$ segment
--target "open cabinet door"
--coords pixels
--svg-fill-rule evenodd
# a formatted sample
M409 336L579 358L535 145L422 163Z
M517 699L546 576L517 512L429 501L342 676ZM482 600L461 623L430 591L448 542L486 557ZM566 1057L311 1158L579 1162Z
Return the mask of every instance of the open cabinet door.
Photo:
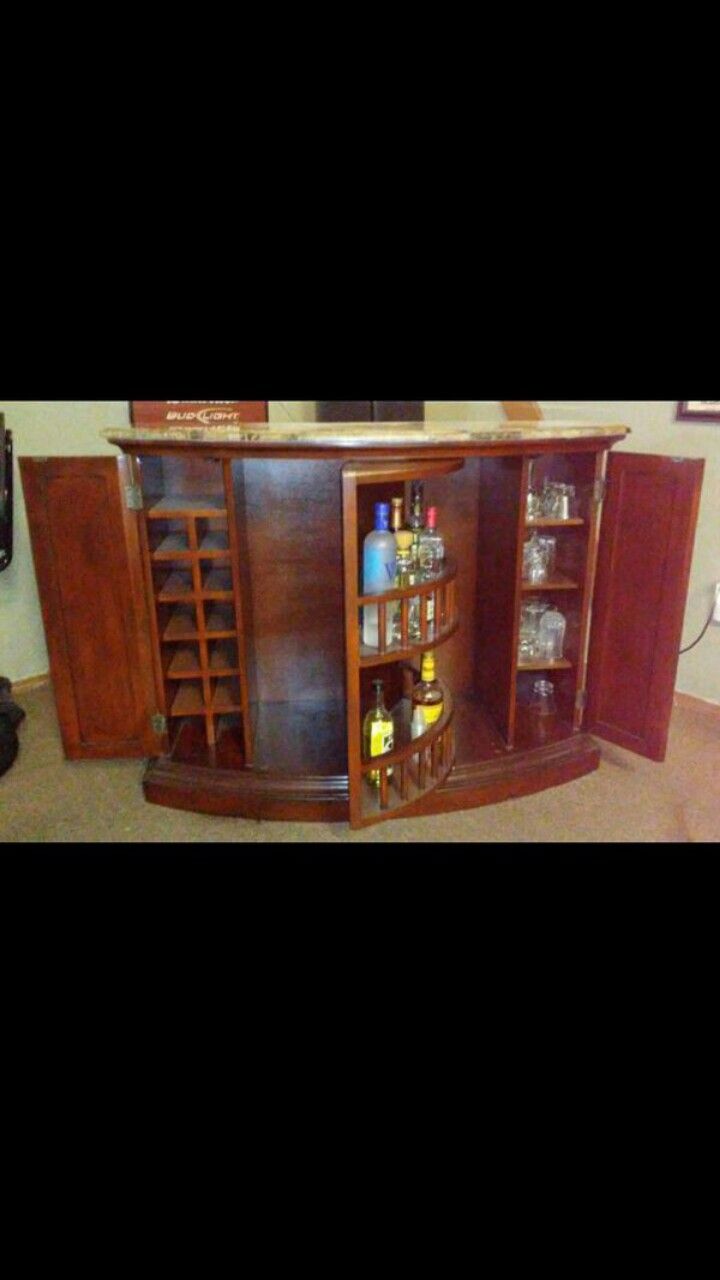
M609 455L606 494L600 536L588 665L586 730L658 762L665 759L703 473L705 461L621 452Z
M157 710L136 515L127 508L124 489L130 482L128 459L107 457L27 458L19 459L55 697L65 753L70 759L150 756L160 754L164 741L152 727L152 716Z

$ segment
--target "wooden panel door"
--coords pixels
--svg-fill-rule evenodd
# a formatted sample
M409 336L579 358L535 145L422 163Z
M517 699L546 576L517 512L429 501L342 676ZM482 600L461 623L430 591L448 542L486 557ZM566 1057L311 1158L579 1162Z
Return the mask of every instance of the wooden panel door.
M588 702L585 727L597 735L659 762L665 758L702 480L705 461L618 452L608 458L607 491L602 519L588 665Z
M20 465L53 684L65 752L69 759L149 756L161 753L163 742L150 726L156 704L136 515L126 509L123 486L130 482L129 459L105 457L71 458L20 458Z

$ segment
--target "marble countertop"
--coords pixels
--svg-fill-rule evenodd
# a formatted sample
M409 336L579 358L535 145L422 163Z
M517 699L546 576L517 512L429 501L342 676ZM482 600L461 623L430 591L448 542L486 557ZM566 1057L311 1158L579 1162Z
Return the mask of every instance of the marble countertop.
M107 440L118 445L132 443L173 443L283 445L347 447L411 445L415 446L510 441L529 441L550 437L559 441L627 435L630 429L620 424L593 424L588 422L560 423L542 420L538 422L484 423L464 421L449 422L335 423L251 423L216 427L186 426L131 427L105 430L100 434Z

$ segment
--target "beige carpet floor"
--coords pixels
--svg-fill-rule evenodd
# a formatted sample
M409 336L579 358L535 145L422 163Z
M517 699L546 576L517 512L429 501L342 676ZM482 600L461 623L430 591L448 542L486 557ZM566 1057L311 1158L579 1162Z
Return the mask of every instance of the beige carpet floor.
M616 843L620 842L667 843L717 842L720 831L720 718L703 711L675 708L666 763L658 765L603 743L601 769L585 778L537 795L454 814L397 820L358 833L343 824L280 823L185 813L145 803L141 787L144 761L68 762L63 757L51 689L46 685L15 694L28 716L19 729L21 746L17 762L0 780L0 839L3 843L42 842L214 842L261 843L269 841L335 844L415 842Z

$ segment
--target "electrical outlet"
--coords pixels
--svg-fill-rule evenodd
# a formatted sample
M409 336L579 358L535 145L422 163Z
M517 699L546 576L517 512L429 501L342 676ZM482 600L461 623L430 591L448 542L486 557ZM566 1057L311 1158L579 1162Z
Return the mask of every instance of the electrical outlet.
M713 614L713 621L719 623L720 623L720 582L717 582L715 588L715 602Z

